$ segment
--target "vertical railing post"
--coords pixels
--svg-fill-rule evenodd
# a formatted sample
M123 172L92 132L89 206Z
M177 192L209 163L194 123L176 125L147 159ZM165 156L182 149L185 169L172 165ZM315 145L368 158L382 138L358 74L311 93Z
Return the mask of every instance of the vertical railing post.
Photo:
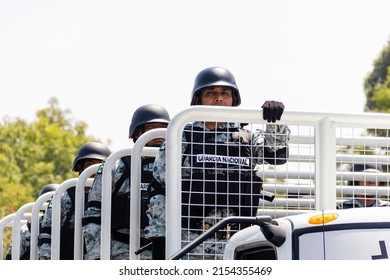
M110 260L111 250L111 208L112 186L112 174L116 165L116 161L125 156L130 156L132 152L132 148L127 148L114 152L107 157L104 164L104 171L102 175L102 184L101 219L101 241L100 256L101 260Z
M52 198L52 215L51 220L52 218L51 239L51 260L60 260L60 249L61 219L61 199L64 192L71 187L76 186L78 178L71 178L61 183L61 184L55 192Z
M318 155L316 158L316 210L334 209L336 206L336 142L335 124L327 116L319 121L319 125L316 137L316 151Z
M86 187L91 187L93 182L93 178L89 178L96 173L100 165L101 164L95 164L90 166L83 171L78 178L77 183L75 189L75 209L74 232L74 260L81 260L83 257L83 248L84 244L83 239L82 218L84 214L85 204Z
M40 211L47 208L47 205L44 205L54 195L55 191L51 191L41 195L35 202L35 203L32 209L31 227L30 250L30 260L37 260L38 258L38 246L37 248L39 235L40 225Z
M157 129L150 130L146 132L139 137L134 145L131 160L131 167L130 190L131 194L130 199L130 226L129 255L129 259L134 260L139 260L140 256L135 254L135 251L139 249L140 247L141 209L141 189L140 189L142 177L142 156L155 157L158 151L158 147L146 147L146 144L151 140L157 138L165 138L166 132L166 128L155 128Z
M20 256L20 251L21 237L20 232L21 224L21 220L22 220L24 215L27 211L31 211L33 207L35 202L31 202L24 205L20 208L18 210L15 215L13 224L12 233L12 260L19 260Z
M2 219L0 221L0 256L0 260L2 260L4 259L3 254L3 235L5 228L6 227L13 222L14 216L15 218L16 213L13 213L9 214Z

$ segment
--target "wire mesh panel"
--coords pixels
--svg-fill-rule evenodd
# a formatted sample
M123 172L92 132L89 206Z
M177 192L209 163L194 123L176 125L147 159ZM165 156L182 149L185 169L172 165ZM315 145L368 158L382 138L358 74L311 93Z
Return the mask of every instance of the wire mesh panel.
M233 108L208 108L204 106L194 106L173 118L167 132L167 197L167 257L173 255L181 249L190 251L184 258L195 259L221 259L226 242L239 230L247 225L228 224L225 228L210 236L206 234L216 222L230 215L244 216L265 215L275 218L295 215L311 211L335 209L345 201L353 199L357 193L364 193L367 201L368 193L372 199L381 199L375 206L387 205L389 200L389 165L388 148L390 144L387 131L390 127L390 116L382 114L335 114L300 112L285 112L282 121L277 123L280 127L288 125L289 131L289 141L280 141L284 136L287 140L287 131L275 133L277 126L269 125L259 118L258 111ZM218 129L202 129L208 121L221 123L233 121L246 124L235 130L225 126ZM352 170L351 167L357 164L371 163L375 166L369 170ZM264 191L274 194L275 198L271 201L264 195ZM355 186L357 179L365 181L363 185ZM369 186L367 181L374 181L377 186ZM288 155L280 152L288 146ZM240 132L242 127L251 133ZM383 168L378 171L379 165Z
M186 126L183 131L182 156L182 205L181 209L182 213L181 225L182 229L182 244L186 245L222 219L231 216L252 217L257 214L261 200L272 200L274 194L263 193L263 179L257 167L264 165L282 165L286 163L288 153L286 142L289 136L285 126L255 127L251 124L239 125L231 123L215 124L218 129L212 130L208 129L205 122L195 122ZM250 225L233 223L228 225L197 247L189 254L187 258L216 259L222 258L224 247L228 239L237 231ZM277 129L279 135L275 137Z
M382 129L378 129L374 127L355 128L341 127L337 129L338 144L337 149L338 158L337 163L337 196L338 202L337 207L343 209L349 208L364 207L389 206L390 193L389 184L389 147L390 143L389 139L388 130Z
M275 194L275 199L271 202L264 200L260 200L259 207L257 215L268 215L275 218L303 213L315 210L315 185L316 161L315 136L315 130L314 126L294 124L289 126L291 133L288 145L289 149L289 155L285 163L281 165L256 165L258 175L264 179L264 189Z

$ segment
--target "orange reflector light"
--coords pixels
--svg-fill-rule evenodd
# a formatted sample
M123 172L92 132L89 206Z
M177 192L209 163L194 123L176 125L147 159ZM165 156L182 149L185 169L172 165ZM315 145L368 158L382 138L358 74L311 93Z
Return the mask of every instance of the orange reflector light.
M336 219L337 219L338 215L333 213L326 213L318 215L309 218L308 222L310 223L308 224L322 224L330 222Z

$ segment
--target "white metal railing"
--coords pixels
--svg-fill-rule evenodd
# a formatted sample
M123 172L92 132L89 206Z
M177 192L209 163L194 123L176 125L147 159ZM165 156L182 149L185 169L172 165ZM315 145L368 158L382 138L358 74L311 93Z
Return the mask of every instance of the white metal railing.
M34 260L38 259L38 240L40 225L40 214L41 210L45 210L47 206L47 201L51 199L55 192L56 191L51 191L43 194L39 197L37 198L32 209L31 226L30 252L30 260Z
M135 254L135 251L140 248L140 219L141 215L140 211L141 207L141 191L140 187L133 187L136 186L140 186L141 184L142 171L141 168L141 157L146 144L151 140L157 138L166 138L166 128L160 128L158 129L154 129L146 132L138 138L137 142L133 145L133 152L131 160L131 174L137 174L140 176L131 176L131 192L130 215L130 219L131 223L130 230L130 236L131 236L129 245L130 255L130 259L138 260L140 256ZM158 148L152 148L153 154L153 158L157 154Z
M118 160L123 157L131 155L132 149L128 148L129 149L124 149L111 153L106 159L104 165L105 172L103 172L102 177L102 191L101 214L101 246L100 248L101 252L101 256L100 256L102 260L110 260L111 242L111 206L112 184L112 174L111 170L113 170Z
M364 157L360 156L336 156L336 145L365 145L374 140L377 146L390 147L390 140L383 138L337 138L336 129L350 128L363 129L369 128L390 129L390 116L386 114L352 114L297 112L288 111L283 114L280 124L311 126L316 135L292 137L292 141L314 145L313 155L304 156L304 161L312 161L314 167L310 175L301 171L296 174L290 174L291 169L285 172L273 171L271 178L275 178L277 173L279 179L293 177L305 178L314 181L315 209L334 209L337 202L337 180L342 178L336 172L336 160L355 162L365 162ZM181 147L182 132L186 124L193 121L218 121L222 122L231 121L236 122L265 124L261 117L262 109L254 110L226 107L194 106L179 113L172 118L167 131L166 146L167 168L166 183L167 187L166 192L166 253L167 259L181 248ZM381 163L387 163L387 158L381 158ZM347 174L342 174L344 180L349 178ZM375 161L374 156L368 158ZM294 160L301 160L297 156Z
M60 260L60 244L61 222L61 198L63 194L68 188L76 186L79 178L72 178L63 182L58 188L55 192L52 199L52 217L51 240L51 260ZM84 187L87 186L91 186L93 179L88 179ZM91 171L95 168L95 166L89 166ZM91 172L87 171L88 168L84 171Z
M137 141L132 148L120 150L111 154L105 161L105 170L112 170L116 164L117 160L125 156L131 156L131 186L140 186L141 178L141 156L154 157L158 149L154 147L144 147L146 143L155 138L164 137L165 139L166 129L161 128L159 129L154 129L146 132L137 139ZM112 183L112 176L111 172L103 172L102 179L102 202L101 211L102 215L101 228L101 254L100 256L102 260L109 260L111 253L111 205ZM129 246L131 251L130 256L131 259L138 259L139 257L133 253L135 249L139 248L140 210L140 189L132 187L131 188L130 220L131 218L130 234L131 236Z
M100 260L110 260L111 250L111 205L112 183L112 173L107 171L103 172L102 179L102 192L101 221L101 237ZM105 166L105 170L113 170L117 160L123 157L132 155L133 148L129 148L127 149L123 149L113 153L106 159ZM144 148L142 155L145 156L154 156L156 152L156 148Z
M19 260L20 256L20 238L21 238L20 234L21 222L22 218L26 213L31 211L34 205L34 202L32 202L24 205L18 209L14 218L12 232L12 260Z
M286 164L272 169L262 165L257 172L265 181L263 186L265 190L279 194L273 203L261 201L258 213L271 215L275 217L300 214L308 211L334 209L336 204L357 192L369 193L390 198L390 177L388 172L380 173L360 173L347 171L341 168L343 164L362 163L372 163L390 166L390 157L387 152L376 153L377 149L390 150L390 137L383 137L368 135L362 135L359 131L371 128L382 129L390 129L390 114L340 114L285 111L279 124L286 124L293 128L290 140L290 155ZM166 254L167 258L181 249L181 145L183 129L186 124L193 121L231 121L262 125L267 124L261 119L262 109L255 110L227 107L192 106L173 117L167 129L155 129L147 132L139 138L132 148L116 151L109 156L105 163L105 170L113 170L117 160L125 156L131 156L131 186L139 186L141 181L141 156L156 156L157 148L145 148L146 143L152 139L166 136L166 157L167 161L166 180L167 187L166 192ZM84 209L83 187L91 182L88 176L97 170L90 168L90 172L82 173L79 178L75 178L64 181L53 196L52 259L59 259L60 227L60 199L63 193L68 187L76 185L75 258L82 259L82 238L81 219ZM110 260L111 248L111 206L112 172L103 172L102 187L101 260ZM139 259L134 253L139 247L140 188L131 188L130 221L130 259ZM347 181L369 179L385 182L387 186L375 188L353 187L346 184ZM0 221L0 230L8 226L14 214ZM359 146L374 147L369 151L361 152ZM290 194L308 195L305 197L289 197ZM299 133L301 127L309 130L308 133ZM351 135L344 131L355 130L359 132ZM19 221L12 225L20 228ZM12 243L16 250L18 241ZM26 212L26 207L17 211Z
M85 188L92 185L94 179L90 177L97 173L100 164L95 164L90 166L83 171L80 175L77 181L75 191L75 210L74 233L74 260L81 260L83 255L83 247L84 249L82 226L82 218L84 213L85 205L85 192L86 194Z
M3 237L4 231L6 227L12 227L12 229L15 225L15 218L17 213L16 212L14 213L9 214L2 219L0 221L0 232L1 236L0 241L0 249L1 247L0 256L0 260L4 259L3 258ZM18 217L21 219L16 226L20 226L23 223L27 222L27 220L31 219L31 213L24 213L21 218L20 216Z

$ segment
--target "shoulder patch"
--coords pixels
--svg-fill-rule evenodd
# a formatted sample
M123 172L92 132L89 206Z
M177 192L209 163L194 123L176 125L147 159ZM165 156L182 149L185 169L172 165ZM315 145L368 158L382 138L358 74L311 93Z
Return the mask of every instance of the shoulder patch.
M102 174L103 172L103 164L102 164L98 167L97 174Z

